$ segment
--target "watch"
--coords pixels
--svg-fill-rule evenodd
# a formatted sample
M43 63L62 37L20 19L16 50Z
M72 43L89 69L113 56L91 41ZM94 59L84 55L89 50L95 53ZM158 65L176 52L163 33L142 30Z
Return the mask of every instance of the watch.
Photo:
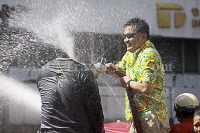
M130 88L130 82L134 80L130 80L126 83L126 87L129 88Z

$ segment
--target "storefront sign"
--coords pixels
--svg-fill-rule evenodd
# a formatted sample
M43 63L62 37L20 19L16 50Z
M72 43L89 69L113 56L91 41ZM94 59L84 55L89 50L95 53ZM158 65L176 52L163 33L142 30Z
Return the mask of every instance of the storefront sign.
M173 37L194 38L200 38L200 30L199 32L200 24L200 9L199 4L197 1L190 4L189 3L187 0L185 0L185 2L164 3L156 3L157 17L157 27L152 27L153 30L152 35L159 35L164 36Z
M176 4L169 4L159 3L157 4L158 14L158 27L171 27L171 22L170 24L171 19L170 16L170 12L162 12L162 9L171 10L181 10L185 9L180 5ZM174 24L176 28L179 28L180 27L185 23L186 19L186 15L185 13L181 13L175 12L174 15Z
M163 3L159 3L157 4L158 18L158 27L162 28L164 28L162 27L167 28L171 27L171 23L170 23L171 21L170 12L162 11L163 9L166 10L184 10L184 9L181 5L177 4L169 4ZM181 13L175 12L174 15L174 26L177 28L182 27L186 20L186 13ZM194 17L196 17L200 16L199 13L200 15L200 10L197 9L199 8L192 8L191 10ZM195 19L197 18L193 19L192 20L192 25L193 27L197 27L199 26L200 28L200 19Z
M195 19L197 18L193 19L192 20L192 26L195 27L200 27L200 19ZM194 8L191 10L194 17L196 17L200 16L200 10L197 9L199 8Z

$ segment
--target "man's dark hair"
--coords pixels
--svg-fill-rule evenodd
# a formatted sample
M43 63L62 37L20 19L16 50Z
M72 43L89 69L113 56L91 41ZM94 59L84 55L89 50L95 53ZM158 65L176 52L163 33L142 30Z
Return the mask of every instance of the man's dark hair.
M68 54L63 50L57 47L55 49L56 56L59 57L65 58L69 58Z
M148 40L149 38L149 27L148 23L144 20L140 18L136 17L136 18L131 19L124 24L124 28L128 26L135 26L136 27L136 31L139 33L146 33L147 35Z
M194 113L194 117L198 115L199 117L200 115L200 108L197 108Z
M195 111L186 111L182 112L176 111L176 117L178 120L179 122L180 120L180 118L181 116L185 118L185 119L192 118L193 118L194 112Z

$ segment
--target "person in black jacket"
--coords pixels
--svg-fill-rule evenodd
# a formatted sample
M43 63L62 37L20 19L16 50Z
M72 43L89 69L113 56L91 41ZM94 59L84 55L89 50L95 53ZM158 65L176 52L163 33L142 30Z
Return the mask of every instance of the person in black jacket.
M101 98L100 98L98 85L94 76L93 72L84 65L71 59L61 57L63 58L57 58L49 62L41 68L39 76L37 81L37 85L41 96L42 107L41 108L41 133L104 133L103 123L104 119L102 106L101 103Z

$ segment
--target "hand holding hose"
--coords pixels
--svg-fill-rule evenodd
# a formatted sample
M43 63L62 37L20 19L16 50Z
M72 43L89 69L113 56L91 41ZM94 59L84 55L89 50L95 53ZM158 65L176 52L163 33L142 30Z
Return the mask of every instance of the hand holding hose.
M111 75L116 78L120 78L121 77L126 76L126 73L124 72L119 69L118 69L117 65L115 65L111 63L107 63L106 65L107 69L106 73Z

